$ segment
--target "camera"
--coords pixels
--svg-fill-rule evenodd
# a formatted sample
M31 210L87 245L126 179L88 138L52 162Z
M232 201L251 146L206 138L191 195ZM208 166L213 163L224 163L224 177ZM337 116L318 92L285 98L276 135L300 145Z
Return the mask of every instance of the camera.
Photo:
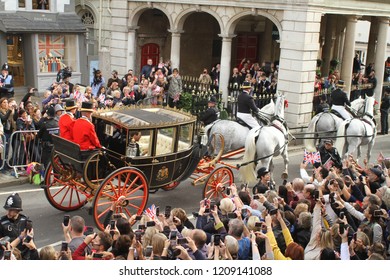
M72 76L72 74L71 70L67 67L64 68L58 71L56 79L56 80L59 84L60 81Z

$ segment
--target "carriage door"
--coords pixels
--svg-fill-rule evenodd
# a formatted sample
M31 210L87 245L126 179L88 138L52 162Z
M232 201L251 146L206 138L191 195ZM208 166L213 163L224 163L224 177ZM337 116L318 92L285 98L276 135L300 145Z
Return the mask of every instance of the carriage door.
M160 52L158 44L150 43L143 46L142 45L141 54L141 67L147 64L147 60L150 59L154 60L153 61L153 65L157 65L159 62Z

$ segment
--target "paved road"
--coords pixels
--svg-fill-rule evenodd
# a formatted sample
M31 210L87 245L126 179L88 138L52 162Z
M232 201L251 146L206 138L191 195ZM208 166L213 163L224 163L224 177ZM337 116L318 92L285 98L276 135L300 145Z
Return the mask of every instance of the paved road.
M26 184L18 186L8 187L0 189L0 203L4 203L7 196L11 193L15 191L19 192L23 200L23 208L25 213L30 216L34 224L35 239L39 248L48 244L58 244L63 239L61 225L64 213L53 208L46 199L43 190L34 185ZM160 190L156 193L150 195L148 203L149 205L153 204L158 205L163 209L166 205L170 205L174 207L181 207L186 210L188 214L198 210L197 207L202 197L202 190L203 186L192 186L191 181L187 180L181 183L177 189L168 192ZM289 178L291 179L299 176L299 164L302 160L303 154L302 150L297 150L290 153ZM372 155L374 161L379 151L382 151L386 156L390 156L389 136L378 136ZM87 225L95 225L92 216L88 215L87 209L81 209L70 213L72 215L80 215L85 218ZM275 158L275 172L283 170L282 158ZM239 177L237 171L234 171L236 182L239 183ZM281 184L281 179L275 177L277 184Z

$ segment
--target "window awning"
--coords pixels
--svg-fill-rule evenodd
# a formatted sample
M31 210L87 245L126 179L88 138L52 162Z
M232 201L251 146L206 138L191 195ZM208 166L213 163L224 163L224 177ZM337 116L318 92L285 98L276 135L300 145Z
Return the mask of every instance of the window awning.
M7 33L83 33L87 32L86 28L79 17L74 13L45 13L32 11L30 12L23 12L19 11L17 12L0 12L0 31Z

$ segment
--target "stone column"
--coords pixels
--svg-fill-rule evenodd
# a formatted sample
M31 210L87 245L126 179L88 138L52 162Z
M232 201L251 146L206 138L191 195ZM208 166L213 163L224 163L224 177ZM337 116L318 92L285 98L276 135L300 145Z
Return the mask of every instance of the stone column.
M140 27L138 26L134 26L132 27L128 27L127 46L126 67L127 65L126 74L128 69L132 69L134 72L132 73L136 73L137 72L135 68L136 54L136 37L137 29Z
M267 19L266 18L265 25L265 29L263 37L263 41L261 44L261 48L262 48L261 52L261 56L262 60L260 62L260 66L262 62L268 62L266 61L273 62L271 59L272 55L272 48L273 50L272 43L272 38L273 22Z
M171 49L170 58L172 65L172 69L176 68L180 69L180 45L181 39L180 41L181 35L184 31L182 30L169 30L167 31L171 32Z
M378 22L377 18L373 17L372 18L370 28L369 38L367 48L367 52L366 63L365 61L366 68L369 64L370 63L374 63L375 61L376 46L376 42L378 35Z
M285 111L285 118L289 127L299 127L306 126L311 119L312 115L312 105L314 89L314 84L316 72L316 66L319 48L319 44L320 24L322 16L321 12L285 10L283 15L282 28L280 47L280 61L278 79L278 92L284 93L289 104Z
M355 54L355 39L357 20L357 16L347 16L347 23L345 36L345 40L343 52L343 58L341 64L341 78L345 83L345 87L344 91L346 92L349 98L351 87L352 77L353 65L353 61Z
M327 19L325 35L325 40L322 52L322 57L323 61L322 66L322 77L327 77L329 73L330 67L330 62L333 58L333 51L334 47L333 46L335 38L335 23L336 19L335 16L331 15L327 15Z
M377 81L377 85L374 91L374 95L376 102L380 103L382 91L384 75L384 65L386 58L387 42L387 38L389 26L389 18L378 18L378 31L377 48L375 58L375 70Z
M218 36L222 37L222 48L221 52L220 71L219 89L222 94L222 100L226 107L227 104L228 92L228 87L229 79L231 71L231 57L232 39L237 35L225 35L221 34Z

